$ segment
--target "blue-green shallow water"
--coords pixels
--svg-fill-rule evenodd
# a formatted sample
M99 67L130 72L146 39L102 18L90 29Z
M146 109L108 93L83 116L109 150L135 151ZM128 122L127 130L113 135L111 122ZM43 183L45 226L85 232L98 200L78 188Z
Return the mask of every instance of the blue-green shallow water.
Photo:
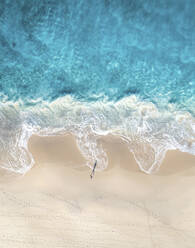
M48 1L28 0L0 0L0 97L1 101L0 130L1 151L3 155L1 159L1 167L24 173L33 165L33 159L27 148L28 139L34 133L45 135L67 132L71 132L76 136L77 143L87 160L88 166L92 165L94 160L98 160L98 168L104 168L107 164L107 157L99 141L99 137L109 133L123 137L134 155L141 169L147 172L155 171L159 166L165 154L168 149L177 149L195 154L195 35L195 2L191 0L152 0L148 1L138 0L97 1L81 0Z

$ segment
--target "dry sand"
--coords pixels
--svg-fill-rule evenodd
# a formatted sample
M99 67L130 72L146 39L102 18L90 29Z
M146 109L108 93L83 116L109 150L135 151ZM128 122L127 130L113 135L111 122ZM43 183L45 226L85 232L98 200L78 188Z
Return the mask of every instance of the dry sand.
M69 135L56 137L32 137L29 144L29 148L33 154L36 164L25 176L12 175L3 171L1 172L0 195L0 248L58 248L62 247L73 248L101 248L105 247L122 248L195 248L195 157L188 154L175 151L168 152L159 172L154 175L146 175L139 170L132 155L122 141L116 138L110 137L102 139L103 145L107 152L109 159L109 166L104 172L96 172L93 180L89 178L90 170L84 166L85 161L78 150L73 137Z

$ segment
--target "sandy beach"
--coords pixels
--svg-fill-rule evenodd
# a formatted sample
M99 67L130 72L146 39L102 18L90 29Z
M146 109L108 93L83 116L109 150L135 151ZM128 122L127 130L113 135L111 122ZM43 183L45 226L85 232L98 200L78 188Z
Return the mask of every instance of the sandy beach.
M91 170L85 166L85 160L79 152L74 139L71 135L55 137L42 137L34 136L30 138L29 147L35 160L35 165L26 175L22 176L11 174L5 171L1 171L0 195L0 248L60 248L64 247L71 248L101 248L105 247L122 248L195 248L195 157L191 155L177 151L169 151L158 173L153 175L147 175L140 171L133 157L129 152L126 145L119 138L109 137L102 138L102 143L108 155L109 161L108 168L101 172L96 171L93 181L90 177Z

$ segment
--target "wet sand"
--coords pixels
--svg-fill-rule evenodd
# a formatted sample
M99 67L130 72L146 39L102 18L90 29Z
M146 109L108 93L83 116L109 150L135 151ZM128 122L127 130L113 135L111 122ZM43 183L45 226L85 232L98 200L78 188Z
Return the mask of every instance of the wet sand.
M33 136L28 144L35 160L35 165L25 176L18 176L1 170L0 195L0 248L29 248L33 247L40 248L58 248L62 247L77 248L91 247L96 248L106 247L127 248L194 248L195 236L195 156L177 151L169 151L158 173L153 175L147 175L140 171L133 157L129 152L125 144L119 138L107 137L101 140L108 155L109 161L108 169L101 172L96 171L92 181L90 177L91 170L84 165L85 161L75 144L74 137L69 135L56 137L43 137Z

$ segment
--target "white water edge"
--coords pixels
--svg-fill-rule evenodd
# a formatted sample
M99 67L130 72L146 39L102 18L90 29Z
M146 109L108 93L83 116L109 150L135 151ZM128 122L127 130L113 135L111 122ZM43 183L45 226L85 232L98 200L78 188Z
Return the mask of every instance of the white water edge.
M127 97L117 102L110 102L106 101L89 103L77 101L69 96L67 96L50 103L44 102L34 103L30 106L26 106L21 102L14 103L8 102L0 105L0 167L10 171L22 174L26 173L34 165L34 160L32 155L28 149L28 143L29 139L33 134L41 136L49 136L70 133L75 136L78 147L86 160L86 166L92 167L95 161L97 161L97 170L102 170L106 168L108 164L107 155L99 141L100 137L110 134L119 136L127 143L129 151L132 152L140 169L146 173L155 173L159 168L167 151L176 149L195 155L195 120L190 113L178 110L174 104L169 104L166 110L160 110L153 103L140 101L136 96Z

